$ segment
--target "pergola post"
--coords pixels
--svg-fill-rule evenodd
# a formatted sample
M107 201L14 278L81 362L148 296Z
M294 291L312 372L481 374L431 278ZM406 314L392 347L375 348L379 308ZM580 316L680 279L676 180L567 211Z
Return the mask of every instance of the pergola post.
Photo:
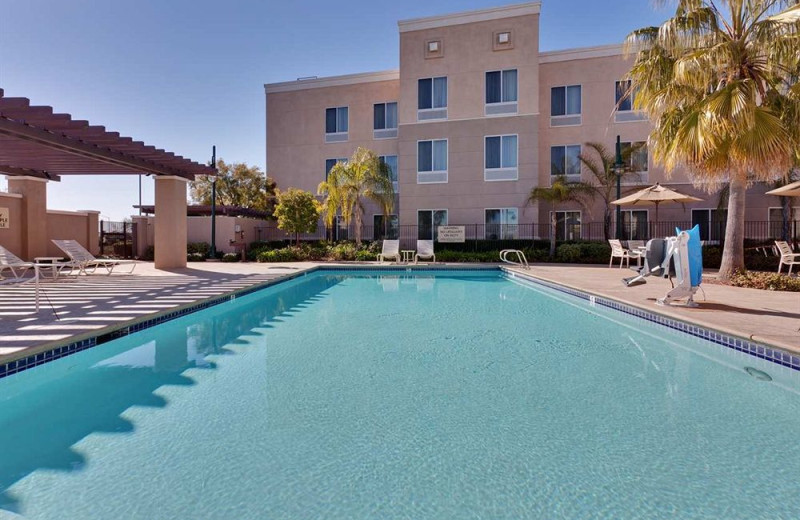
M165 269L186 267L187 261L187 178L175 176L155 176L155 222L154 239L155 269Z
M8 192L23 195L22 204L22 218L19 224L13 224L21 226L21 258L30 261L37 257L47 256L48 243L47 220L47 179L27 176L8 176Z

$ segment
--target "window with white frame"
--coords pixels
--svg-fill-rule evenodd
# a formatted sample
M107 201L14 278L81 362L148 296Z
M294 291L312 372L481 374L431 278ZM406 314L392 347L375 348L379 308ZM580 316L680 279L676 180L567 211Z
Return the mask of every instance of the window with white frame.
M492 71L486 72L485 99L485 115L497 115L517 113L518 89L518 74L517 69L508 69L506 70Z
M380 103L374 104L374 127L374 139L396 138L398 125L397 112L397 102L390 102L386 103Z
M579 157L581 153L581 145L560 145L551 147L551 176L566 176L569 181L576 181L580 180L581 172L581 163Z
M326 142L343 142L348 140L349 122L349 111L348 107L335 107L326 109L325 122Z
M327 181L330 172L334 166L338 163L346 163L348 158L337 158L335 159L325 159L325 180Z
M649 238L648 227L648 210L622 210L621 213L623 239L628 240L646 240Z
M631 89L631 80L615 81L615 122L620 123L646 120L647 118L643 111L635 110L635 102L636 92Z
M444 226L448 225L448 211L445 209L440 209L436 210L418 210L418 240L438 240L438 230L439 226Z
M582 122L582 89L581 85L570 85L566 86L551 87L551 126L567 126L580 125Z
M699 226L700 239L704 241L718 242L724 237L726 220L726 212L715 209L691 209L692 221L692 226Z
M379 156L379 161L387 166L388 172L393 185L393 189L396 195L398 192L398 156L394 155L388 156Z
M392 214L387 216L382 214L375 214L373 217L373 240L382 240L384 239L395 240L399 238L399 220L398 215Z
M447 119L447 100L448 94L447 77L436 77L432 78L424 78L418 80L418 121L443 119Z
M432 183L446 183L448 179L448 142L445 138L438 140L427 140L418 142L418 157L417 184Z
M485 222L484 235L486 239L494 240L505 239L517 239L519 234L518 208L491 208L485 210Z
M581 237L581 211L556 211L556 240L562 241L567 240L579 240Z
M510 181L518 179L518 135L503 135L501 136L489 136L485 137L485 164L484 177L485 181Z
M800 239L800 206L790 207L784 221L784 210L780 207L769 207L768 214L770 238L781 240ZM785 223L786 229L783 228Z

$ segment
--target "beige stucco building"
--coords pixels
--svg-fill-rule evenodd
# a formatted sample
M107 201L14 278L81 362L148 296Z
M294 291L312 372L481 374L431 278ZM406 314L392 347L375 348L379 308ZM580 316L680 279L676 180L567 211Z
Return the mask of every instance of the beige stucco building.
M542 53L539 49L540 4L537 2L399 22L400 50L398 70L266 84L267 169L280 188L296 187L314 192L332 165L362 146L374 150L394 171L398 196L392 222L418 227L419 239L434 234L431 224L480 225L482 235L526 238L545 235L551 209L543 204L525 204L532 187L549 185L553 175L561 173L573 180L593 181L577 159L579 153L590 154L585 142L603 143L612 154L618 134L625 146L646 142L650 127L645 115L634 110L625 95L625 77L630 65L620 44ZM695 189L682 171L668 177L648 156L645 144L630 160L636 172L624 188L661 182L706 200L692 205L663 206L658 217L667 227L670 222L700 223L706 236L711 232L706 224L716 220L717 195ZM590 207L557 207L561 237L602 238L603 203L597 198ZM766 187L755 186L748 196L747 220L764 222L781 220L777 198L762 195ZM622 217L629 237L644 237L645 225L653 219L651 207L627 208ZM374 207L364 220L379 227L382 218Z

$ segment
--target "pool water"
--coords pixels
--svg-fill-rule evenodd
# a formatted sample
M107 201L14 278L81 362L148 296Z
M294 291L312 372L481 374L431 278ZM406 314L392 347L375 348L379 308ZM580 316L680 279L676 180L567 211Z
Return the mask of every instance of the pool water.
M485 518L491 519L664 518L787 519L800 517L800 398L798 373L702 340L507 277L498 271L419 273L317 272L0 380L0 518L105 519ZM768 373L773 381L762 381L743 370L749 366Z

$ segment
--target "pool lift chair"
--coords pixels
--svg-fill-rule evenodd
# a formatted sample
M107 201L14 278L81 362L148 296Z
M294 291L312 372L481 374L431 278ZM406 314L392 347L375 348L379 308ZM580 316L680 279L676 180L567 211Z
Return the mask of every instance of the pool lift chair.
M702 275L702 256L698 228L696 227L689 231L680 231L677 236L660 239L652 239L646 243L643 266L637 269L639 275L623 279L623 283L629 287L644 284L648 276L657 276L670 279L673 288L664 297L657 300L657 305L669 305L676 301L686 299L685 307L698 307L693 298L700 286ZM676 283L671 281L674 275Z

